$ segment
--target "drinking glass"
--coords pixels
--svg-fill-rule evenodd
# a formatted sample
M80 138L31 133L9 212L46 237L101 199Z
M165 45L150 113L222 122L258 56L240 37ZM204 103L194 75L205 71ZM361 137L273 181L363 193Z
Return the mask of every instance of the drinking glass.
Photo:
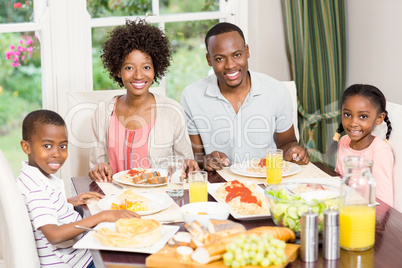
M175 197L179 197L183 196L184 192L185 172L185 163L183 158L178 156L170 156L169 158L168 156L167 169L167 185L168 189L167 192L169 196Z
M208 200L207 183L207 175L208 175L206 171L193 171L189 173L189 178L188 176L189 183L190 203L197 202L207 202Z
M283 150L281 149L268 149L266 152L266 174L267 183L270 184L277 184L282 182L283 159Z

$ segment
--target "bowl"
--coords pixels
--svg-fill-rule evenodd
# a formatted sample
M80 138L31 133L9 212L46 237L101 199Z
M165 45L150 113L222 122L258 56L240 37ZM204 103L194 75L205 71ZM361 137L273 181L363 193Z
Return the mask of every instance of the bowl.
M195 202L184 205L180 208L182 213L183 218L186 223L190 223L194 221L198 221L200 223L206 228L208 228L209 220L211 219L222 220L226 220L229 215L229 206L226 204L215 202Z
M301 224L300 220L303 213L308 212L310 207L311 207L313 211L318 213L318 229L320 233L323 229L323 212L331 207L338 209L339 203L339 188L334 186L317 183L297 183L289 181L274 185L269 185L265 190L265 194L268 200L269 205L272 218L276 225L289 228L298 236L300 236L300 232Z

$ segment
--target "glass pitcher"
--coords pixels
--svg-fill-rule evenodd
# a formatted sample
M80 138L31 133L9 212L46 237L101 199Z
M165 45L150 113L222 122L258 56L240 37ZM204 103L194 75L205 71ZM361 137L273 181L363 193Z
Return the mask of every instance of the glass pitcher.
M368 250L373 247L375 235L375 226L376 184L371 171L372 162L362 157L356 156L350 156L345 158L345 171L340 190L340 247L347 250L358 251Z

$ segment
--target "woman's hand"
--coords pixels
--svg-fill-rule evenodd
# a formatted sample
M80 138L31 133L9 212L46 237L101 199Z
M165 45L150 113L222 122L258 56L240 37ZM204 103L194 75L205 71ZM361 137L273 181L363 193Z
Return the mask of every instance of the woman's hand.
M77 196L72 197L67 199L68 202L70 203L75 207L84 204L88 204L91 202L90 199L95 199L97 202L105 196L96 192L86 192L88 193L83 193Z
M91 168L93 169L89 172L89 176L93 181L100 182L108 182L112 181L113 170L111 166L112 165L104 164L106 163L101 163Z
M194 160L190 159L186 159L185 162L186 172L187 176L189 172L200 170L200 169L197 162Z

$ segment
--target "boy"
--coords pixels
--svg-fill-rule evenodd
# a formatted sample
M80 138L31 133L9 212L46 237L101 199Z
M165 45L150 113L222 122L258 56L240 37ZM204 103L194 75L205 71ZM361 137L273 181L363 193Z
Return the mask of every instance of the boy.
M73 226L78 225L89 227L93 227L103 221L113 222L121 218L139 217L136 213L125 210L104 211L83 219L72 207L85 204L92 198L98 200L104 196L94 192L85 193L67 200L65 194L63 181L52 174L56 173L64 163L68 155L68 144L67 131L64 120L57 113L47 110L37 110L27 115L23 122L23 139L20 144L23 150L28 156L28 162L23 162L23 167L17 180L17 184L21 191L31 220L41 266L62 267L93 267L92 257L89 250L72 249L73 244L82 237L83 230L77 229Z

